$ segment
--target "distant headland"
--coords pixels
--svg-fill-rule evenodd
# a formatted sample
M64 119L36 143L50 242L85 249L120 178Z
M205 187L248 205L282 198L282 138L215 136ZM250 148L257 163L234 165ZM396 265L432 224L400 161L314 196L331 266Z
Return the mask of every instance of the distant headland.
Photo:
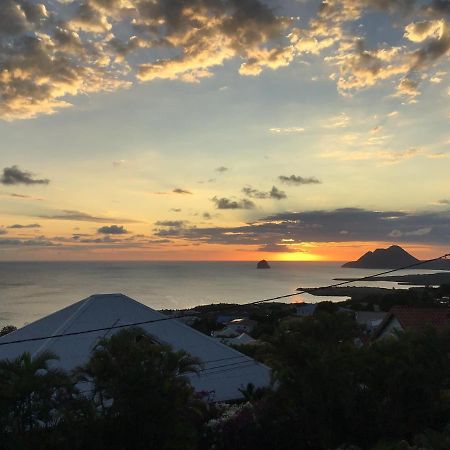
M422 262L396 244L386 249L377 249L374 251L370 251L361 256L358 260L345 263L342 267L347 268L383 269L394 269L415 264ZM450 270L450 260L440 260L422 264L418 268L426 270Z

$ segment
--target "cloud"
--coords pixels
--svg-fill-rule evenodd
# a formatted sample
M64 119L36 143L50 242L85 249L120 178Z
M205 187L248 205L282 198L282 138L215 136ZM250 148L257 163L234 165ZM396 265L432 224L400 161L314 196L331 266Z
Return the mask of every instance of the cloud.
M255 209L255 204L251 201L247 199L243 199L238 201L223 197L222 198L214 197L210 200L215 203L217 209Z
M435 84L439 84L443 81L443 77L448 74L447 73L447 72L442 71L438 71L430 78L430 82Z
M0 15L0 118L7 120L28 119L44 114L53 114L62 109L70 107L74 96L111 91L128 87L137 82L160 79L196 83L213 76L215 69L232 60L239 62L239 75L255 76L267 69L275 70L288 65L305 54L317 57L324 55L323 60L332 67L339 92L345 96L389 79L408 76L415 71L424 72L448 55L450 43L448 1L432 0L426 3L415 0L330 0L319 2L316 13L299 28L295 19L284 15L281 7L274 11L262 0L76 0L66 1L2 0ZM357 25L362 19L370 20L372 11L392 16L392 27L399 27L399 18L411 18L411 22L405 26L403 40L395 46L386 44L367 49Z
M258 248L258 251L263 252L269 252L284 253L296 252L300 251L298 250L294 247L286 245L286 244L271 243L269 244L265 244Z
M7 247L52 247L56 245L50 240L43 236L39 236L39 237L31 239L0 239L0 246Z
M96 216L90 214L75 210L63 210L56 213L49 214L45 214L34 216L36 217L45 219L60 220L78 221L100 223L116 222L127 223L137 223L138 221L133 220L129 219L108 217Z
M185 229L189 228L189 222L184 220L175 220L177 221L169 220L162 220L155 222L154 235L165 238L168 237L175 237L184 234Z
M7 120L28 119L44 114L52 114L71 106L73 96L112 91L128 87L137 82L160 79L196 83L213 76L215 69L232 60L240 62L238 72L243 76L255 76L267 69L275 70L288 65L305 54L318 57L324 55L324 61L332 67L339 92L346 95L389 79L408 76L415 71L425 71L448 55L450 42L448 20L448 1L432 0L426 3L415 0L328 0L319 3L316 13L299 28L295 19L284 15L280 7L275 12L262 0L76 0L66 1L2 0L0 15L0 118ZM367 49L357 25L361 19L370 20L372 11L392 16L393 28L399 25L399 18L411 18L412 22L405 26L403 41L396 46L385 44Z
M303 242L352 242L371 241L410 242L447 245L450 235L450 211L431 212L427 211L408 212L402 211L375 211L359 208L343 208L341 209L278 213L241 226L229 227L213 227L199 228L187 226L175 229L176 233L166 229L165 237L177 236L191 242L198 242L214 244L245 245L255 245L262 246L270 244L285 244L287 239L294 245L299 245Z
M296 134L305 132L305 128L299 127L286 127L284 128L271 128L270 127L269 132L276 134Z
M289 185L295 186L313 184L319 184L322 182L317 179L318 178L312 177L305 177L293 175L288 176L282 175L281 175L277 178L283 183Z
M165 227L169 227L176 228L184 227L188 222L183 220L162 220L164 221L159 221L155 222L155 226Z
M41 228L41 225L37 223L34 223L30 224L25 224L27 225L19 224L14 224L7 227L7 228L14 229L28 229Z
M35 179L33 173L21 170L18 166L14 165L14 166L4 168L2 176L0 178L0 182L4 185L17 185L21 184L28 185L45 185L49 184L50 180L46 179Z
M287 198L286 192L280 190L274 185L271 190L267 192L263 191L260 191L249 186L242 188L242 192L247 196L251 198L258 199L274 199L279 200Z
M373 151L362 150L356 151L345 151L339 150L323 152L320 156L324 158L330 158L345 161L369 161L371 160L378 161L382 164L397 164L403 161L411 159L425 153L421 149L412 148L404 151L377 150Z
M413 42L421 42L432 37L439 39L443 35L445 27L445 20L435 20L433 21L423 21L409 24L405 28L405 32L404 36L408 39Z
M330 117L327 121L323 126L326 128L345 128L349 126L351 120L349 116L345 113L341 113L333 117Z
M96 238L84 238L76 239L76 243L77 242L84 244L101 244L105 243L108 244L119 243L123 243L124 241L120 239L114 238L113 238L109 235L107 235L102 237ZM128 243L127 241L127 245L130 245L129 241Z
M188 194L192 195L192 191L191 193L190 191L179 188L174 188L172 192L178 194Z
M426 156L431 159L444 159L450 157L450 153L446 152L435 152L431 153L428 153Z
M425 72L448 55L450 44L448 2L440 0L431 1L425 6L417 0L396 1L392 0L328 0L320 4L317 14L311 18L306 27L293 29L290 35L290 39L298 54L308 53L317 55L325 53L324 61L335 69L330 79L336 80L338 90L342 95L350 96L356 91L374 86L386 80L404 78L416 72ZM365 19L373 11L380 13L387 13L393 17L392 22L394 27L399 26L398 18L414 18L415 21L406 25L404 32L404 42L400 42L396 45L390 45L385 43L368 48L365 42L365 38L355 25L357 21Z
M109 226L105 226L98 228L97 232L103 234L111 234L118 235L130 233L122 226L115 225L111 225Z
M134 80L175 79L192 83L213 75L212 70L230 60L238 59L242 62L239 71L242 75L256 75L266 68L275 69L289 64L293 57L293 49L286 37L290 23L288 19L276 16L268 6L258 0L186 0L182 2L163 0L82 0L36 3L32 0L3 0L0 12L0 95L1 99L0 117L7 120L31 118L41 114L52 114L71 105L69 97L103 91L110 91L129 86ZM152 52L144 51L151 48Z
M403 232L397 229L395 229L390 233L389 234L390 237L399 238L397 237L408 236L424 236L428 234L432 231L432 227L427 227L423 228L420 228L416 230Z
M17 199L28 200L44 201L44 198L36 197L28 195L22 194L12 193L2 192L1 195Z
M216 172L220 173L224 173L230 170L229 168L224 166L220 166L215 169Z
M41 114L53 114L58 110L71 106L66 96L103 91L110 91L129 84L127 81L118 79L106 62L107 56L101 53L101 40L79 35L64 18L63 10L69 9L72 5L62 6L49 3L43 4L28 0L2 0L2 7L0 11L0 23L2 27L0 42L0 117L6 120L29 119Z
M404 78L400 80L400 82L397 87L397 95L400 96L405 96L413 99L413 98L417 97L420 93L419 88L418 90L419 84L419 82L411 79L409 78Z

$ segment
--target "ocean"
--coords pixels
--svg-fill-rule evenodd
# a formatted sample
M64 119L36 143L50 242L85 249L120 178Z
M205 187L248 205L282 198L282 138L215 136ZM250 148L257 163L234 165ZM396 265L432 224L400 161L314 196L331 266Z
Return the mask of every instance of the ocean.
M333 283L333 279L339 277L361 277L379 272L374 270L340 268L341 263L319 262L272 262L270 270L257 270L255 262L0 262L0 327L9 324L20 326L33 321L95 293L123 293L155 309L182 309L199 305L222 302L242 303L295 292L298 287L314 287ZM320 297L302 294L284 301L297 301L316 302L326 300L339 301L339 297ZM399 287L397 283L379 282L365 282L353 285L388 287ZM410 270L398 274L418 273L418 271Z

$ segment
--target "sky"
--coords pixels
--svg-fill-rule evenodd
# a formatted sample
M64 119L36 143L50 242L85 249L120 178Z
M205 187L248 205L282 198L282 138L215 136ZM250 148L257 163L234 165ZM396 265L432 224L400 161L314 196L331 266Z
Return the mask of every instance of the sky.
M450 250L450 0L439 0L125 0L2 0L0 11L0 260L262 260L347 261L378 247L399 244L421 258L436 257Z

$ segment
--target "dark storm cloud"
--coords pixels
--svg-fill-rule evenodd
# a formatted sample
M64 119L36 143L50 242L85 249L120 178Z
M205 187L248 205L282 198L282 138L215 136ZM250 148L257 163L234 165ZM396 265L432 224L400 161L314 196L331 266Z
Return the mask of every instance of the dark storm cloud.
M27 225L19 224L14 224L7 227L7 228L14 229L27 229L40 228L41 226L40 224L34 223L32 224L25 224Z
M115 225L111 225L109 226L105 226L98 228L97 232L103 234L111 234L118 235L130 233L122 226Z
M104 217L91 215L90 214L75 210L63 210L57 213L49 214L37 215L36 217L45 219L60 220L78 221L100 223L116 222L127 223L137 223L138 221L133 220L129 219L119 218Z
M310 242L384 241L399 242L413 242L448 245L450 241L450 211L434 212L374 211L356 208L345 208L333 210L323 210L303 212L289 212L273 215L245 225L236 227L217 227L199 228L185 227L176 230L176 236L192 241L218 244L264 245L271 244L280 244L283 240L288 239L293 243ZM166 230L165 237L171 237L170 230Z
M50 180L46 179L40 179L34 178L34 175L30 172L25 171L21 170L18 166L14 165L15 166L4 168L3 173L0 178L0 182L4 185L18 185L22 184L27 185L44 185L49 184Z
M318 178L312 177L305 177L294 175L286 176L281 174L278 178L282 183L295 186L313 184L319 184L322 182L317 179Z
M172 192L178 194L188 194L192 195L192 192L189 191L184 189L178 188L174 188Z
M222 198L214 197L210 200L215 203L217 209L255 209L255 204L251 201L247 199L242 199L238 201L223 197Z

